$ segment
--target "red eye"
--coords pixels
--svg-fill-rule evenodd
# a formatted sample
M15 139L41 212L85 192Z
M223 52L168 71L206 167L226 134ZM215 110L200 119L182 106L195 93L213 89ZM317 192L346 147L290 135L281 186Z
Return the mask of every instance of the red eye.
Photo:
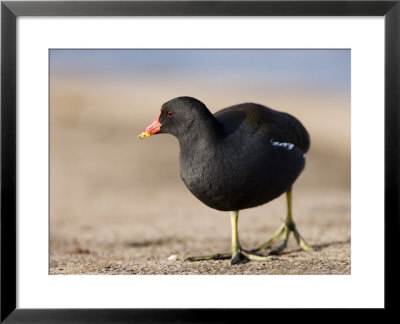
M173 117L174 112L172 111L168 111L167 114L168 119L169 118Z

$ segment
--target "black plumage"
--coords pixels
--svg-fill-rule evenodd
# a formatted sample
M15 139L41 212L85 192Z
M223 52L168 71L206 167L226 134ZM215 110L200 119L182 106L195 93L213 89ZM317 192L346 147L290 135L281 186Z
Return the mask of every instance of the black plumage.
M304 168L304 155L307 151L309 146L309 137L307 132L300 122L291 115L273 110L264 106L250 103L246 103L226 108L212 115L204 104L195 99L181 96L162 105L160 120L162 132L169 132L178 138L180 146L180 175L187 188L200 200L211 208L227 211L244 209L257 206L268 202L287 191ZM168 111L174 111L172 119L166 116Z
M289 191L305 166L305 157L310 145L310 138L304 126L295 117L283 112L279 112L259 104L245 103L222 109L213 115L201 101L190 97L178 97L163 104L159 117L140 134L142 138L158 133L169 133L177 137L180 147L180 175L187 188L202 202L212 208L224 211L236 211L261 205L266 203Z

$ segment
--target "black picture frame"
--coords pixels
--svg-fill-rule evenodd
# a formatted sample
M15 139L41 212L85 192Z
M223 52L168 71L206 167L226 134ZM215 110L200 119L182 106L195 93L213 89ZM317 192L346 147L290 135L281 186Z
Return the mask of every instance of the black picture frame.
M201 322L223 322L237 318L239 312L252 312L251 317L265 315L266 310L248 310L214 309L210 314L210 310L180 309L21 309L16 307L17 294L16 277L16 256L17 170L16 141L17 137L16 120L16 40L17 35L16 20L18 16L383 16L385 20L385 200L385 311L396 308L395 294L399 280L392 262L398 254L395 238L399 237L400 222L399 215L399 151L400 67L400 0L388 1L284 1L270 1L72 1L2 1L1 6L1 316L0 321L6 323L90 323L171 322L178 323Z

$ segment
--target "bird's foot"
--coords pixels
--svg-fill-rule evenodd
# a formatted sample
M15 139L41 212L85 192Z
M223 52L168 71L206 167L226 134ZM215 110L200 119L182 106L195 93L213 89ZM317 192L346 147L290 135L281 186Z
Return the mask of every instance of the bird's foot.
M212 255L197 256L189 257L186 258L185 261L195 261L214 260L231 259L231 265L240 263L242 260L246 260L267 261L273 259L269 256L265 256L241 249L239 250L234 252L224 253L220 253Z
M300 234L296 228L294 221L285 221L274 234L271 238L261 245L255 249L251 250L253 252L257 252L264 249L268 248L282 235L284 235L284 242L276 248L270 251L268 255L278 255L286 248L290 233L293 232L296 240L300 247L305 251L315 251L315 249L307 244Z
M269 256L265 256L260 254L253 253L252 251L242 250L238 253L240 253L240 255L247 259L257 261L268 261L273 260L273 258ZM233 259L231 260L231 264L233 264L235 263L232 263Z

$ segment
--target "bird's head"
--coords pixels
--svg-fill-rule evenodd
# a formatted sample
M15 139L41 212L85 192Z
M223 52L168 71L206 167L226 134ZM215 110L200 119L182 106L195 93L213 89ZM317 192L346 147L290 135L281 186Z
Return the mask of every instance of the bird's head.
M146 138L155 134L164 133L168 133L178 137L189 132L196 122L204 118L211 114L203 103L196 99L191 97L178 97L163 104L160 112L156 119L145 128L138 137L142 139Z

